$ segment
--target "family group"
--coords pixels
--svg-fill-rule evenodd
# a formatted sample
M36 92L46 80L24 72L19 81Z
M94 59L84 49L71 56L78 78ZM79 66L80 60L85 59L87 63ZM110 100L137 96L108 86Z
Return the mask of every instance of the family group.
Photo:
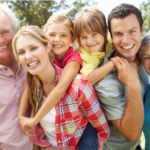
M78 13L73 21L68 14L58 12L49 17L43 29L33 25L23 26L18 30L17 26L18 22L14 14L7 6L0 4L0 150L140 150L140 140L141 132L144 131L146 141L145 146L145 150L150 150L150 88L149 84L150 66L150 30L142 40L143 31L143 20L142 15L139 9L132 5L123 3L112 10L108 17L108 27L104 14L99 10L95 8L83 9ZM78 51L74 49L72 45L76 40L78 43Z

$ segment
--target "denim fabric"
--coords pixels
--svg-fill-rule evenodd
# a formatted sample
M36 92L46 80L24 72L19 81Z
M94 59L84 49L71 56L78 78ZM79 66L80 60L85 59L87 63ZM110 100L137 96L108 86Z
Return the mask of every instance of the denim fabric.
M98 150L98 146L97 133L96 129L88 122L87 126L84 132L83 131L83 136L82 134L81 138L79 142L79 145L78 150Z

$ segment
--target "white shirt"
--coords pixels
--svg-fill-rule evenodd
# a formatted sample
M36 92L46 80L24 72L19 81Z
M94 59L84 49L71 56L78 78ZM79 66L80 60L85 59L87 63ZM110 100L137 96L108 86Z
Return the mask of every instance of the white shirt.
M56 134L55 125L55 121L56 111L54 106L45 116L41 119L40 124L42 127L44 131L47 138L47 140L53 147L57 149L57 145ZM44 95L43 98L42 104L43 104L46 98Z

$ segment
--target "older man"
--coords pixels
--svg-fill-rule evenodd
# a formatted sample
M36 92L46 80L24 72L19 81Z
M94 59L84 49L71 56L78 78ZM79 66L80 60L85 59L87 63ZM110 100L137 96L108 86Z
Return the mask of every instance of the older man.
M142 65L137 72L131 64L133 62L136 60L138 51L141 45L141 39L143 31L143 21L141 13L137 8L131 5L127 4L122 4L117 7L113 9L109 15L108 20L109 28L115 48L108 56L106 56L103 64L106 64L112 58L115 56L119 56L125 58L123 60L118 57L113 60L118 70L114 69L103 79L96 84L95 87L98 99L99 99L111 129L111 133L109 138L105 144L103 150L135 150L139 142L140 135L143 124L144 116L144 111L142 98L144 97L145 93L148 83L148 77Z
M17 63L14 57L12 49L12 40L17 30L17 20L12 12L9 8L4 5L0 4L0 149L5 150L31 150L33 149L33 145L30 140L28 136L20 129L20 127L18 119L18 115L19 103L22 92L25 85L26 76L26 72L22 67L22 66Z

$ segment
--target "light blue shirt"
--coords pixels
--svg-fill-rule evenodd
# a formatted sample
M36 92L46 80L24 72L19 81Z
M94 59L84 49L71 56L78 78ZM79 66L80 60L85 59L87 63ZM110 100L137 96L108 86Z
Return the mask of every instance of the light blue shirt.
M110 137L109 138L106 142L104 146L103 150L135 150L136 146L138 145L139 141L134 142L127 139L112 125L111 120L114 120L122 118L124 114L126 108L127 100L127 91L126 87L118 78L117 70L115 67L110 73L97 83L96 82L95 87L97 98L98 98L108 121L111 131ZM142 98L144 99L145 94L148 83L148 76L143 66L142 65L138 71L141 88ZM105 57L103 65L107 63L108 62L110 57L115 53L115 50L112 50L110 54Z

